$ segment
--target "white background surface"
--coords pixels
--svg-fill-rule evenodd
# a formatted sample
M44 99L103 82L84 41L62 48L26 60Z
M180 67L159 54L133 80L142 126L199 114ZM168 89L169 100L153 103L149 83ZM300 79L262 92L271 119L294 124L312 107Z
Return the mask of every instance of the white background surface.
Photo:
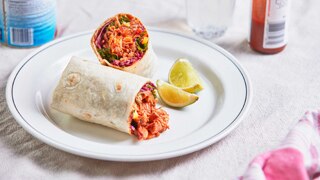
M34 49L17 49L0 46L0 89L0 169L1 179L72 179L76 178L87 179L112 179L116 178L129 179L133 178L144 179L231 179L241 175L252 158L260 153L276 147L306 110L319 108L320 102L320 20L320 2L315 0L305 1L292 1L289 35L289 44L283 52L275 55L262 55L254 52L248 47L246 39L248 35L249 15L249 0L237 1L233 24L229 29L224 37L215 42L233 54L247 70L251 78L254 91L252 104L247 116L237 129L221 141L201 151L180 157L166 160L138 163L128 163L101 161L72 155L53 148L35 139L21 128L12 117L7 108L4 96L4 89L6 81L11 71L19 61ZM185 22L185 9L183 0L158 1L154 0L99 1L98 0L86 1L72 0L66 1L58 0L58 21L59 37L95 28L106 18L118 12L130 12L140 17L145 24L177 31L183 33L191 33Z

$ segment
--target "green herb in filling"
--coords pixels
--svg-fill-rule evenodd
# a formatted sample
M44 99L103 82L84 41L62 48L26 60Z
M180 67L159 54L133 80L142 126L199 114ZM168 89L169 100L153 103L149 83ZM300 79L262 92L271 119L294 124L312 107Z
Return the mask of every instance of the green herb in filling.
M147 47L148 43L142 44L140 38L137 38L135 42L136 42L137 48L138 50L143 52L146 51L148 46Z
M110 52L110 48L100 48L102 49L98 49L98 52L102 58L108 60L109 62L113 62L114 60L118 60L120 59L117 55L113 54Z
M119 19L120 24L126 23L131 21L130 20L127 16L120 16Z
M158 90L154 89L151 91L155 99L159 98L157 96L157 91Z

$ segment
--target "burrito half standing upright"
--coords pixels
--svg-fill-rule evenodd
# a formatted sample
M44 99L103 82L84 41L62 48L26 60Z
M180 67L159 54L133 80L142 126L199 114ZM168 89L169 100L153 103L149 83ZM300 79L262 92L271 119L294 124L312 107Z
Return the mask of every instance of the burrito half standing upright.
M129 14L118 14L106 20L94 33L91 39L91 45L93 49L101 64L132 73L140 75L146 77L152 77L155 72L155 69L157 58L152 48L151 44L149 40L149 35L146 28L138 18L133 16Z
M135 136L140 140L150 139L158 136L168 128L169 115L161 108L156 108L157 99L156 96L156 87L149 79L133 74L121 71L83 60L77 57L72 57L69 63L65 69L59 82L53 93L51 107L57 110L71 115L85 121L100 124Z

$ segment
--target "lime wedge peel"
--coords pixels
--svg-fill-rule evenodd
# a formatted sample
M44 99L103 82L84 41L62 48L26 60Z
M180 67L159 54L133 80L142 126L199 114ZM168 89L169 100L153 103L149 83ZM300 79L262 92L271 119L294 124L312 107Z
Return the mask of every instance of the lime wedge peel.
M199 98L196 94L189 93L175 86L165 82L161 80L157 80L157 85L158 93L163 102L170 106L175 107L179 107L179 108L187 106L192 104L196 102Z

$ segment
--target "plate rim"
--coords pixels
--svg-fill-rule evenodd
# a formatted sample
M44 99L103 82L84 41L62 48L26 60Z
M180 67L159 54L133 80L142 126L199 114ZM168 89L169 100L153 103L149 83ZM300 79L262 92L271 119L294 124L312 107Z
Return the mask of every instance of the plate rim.
M82 32L59 38L41 47L36 49L24 58L21 61L12 71L8 79L6 86L6 100L10 111L16 121L20 126L34 137L46 144L50 145L52 147L74 154L95 159L117 161L132 162L147 161L165 159L181 156L200 150L213 144L221 140L233 131L242 121L247 113L252 101L252 88L251 81L246 69L243 67L233 55L221 47L211 42L192 35L183 34L183 33L170 30L152 27L148 27L148 30L156 32L165 33L193 40L205 45L208 47L217 51L227 58L239 71L242 76L246 89L246 94L244 103L238 114L232 122L222 130L210 138L187 148L173 151L148 155L138 155L126 156L112 155L108 156L90 152L84 152L73 147L66 146L66 144L53 140L39 132L30 125L27 122L20 113L17 107L15 106L12 92L15 80L20 71L23 67L33 56L55 44L59 44L60 42L75 38L79 36L83 36L91 33L92 35L93 30Z

